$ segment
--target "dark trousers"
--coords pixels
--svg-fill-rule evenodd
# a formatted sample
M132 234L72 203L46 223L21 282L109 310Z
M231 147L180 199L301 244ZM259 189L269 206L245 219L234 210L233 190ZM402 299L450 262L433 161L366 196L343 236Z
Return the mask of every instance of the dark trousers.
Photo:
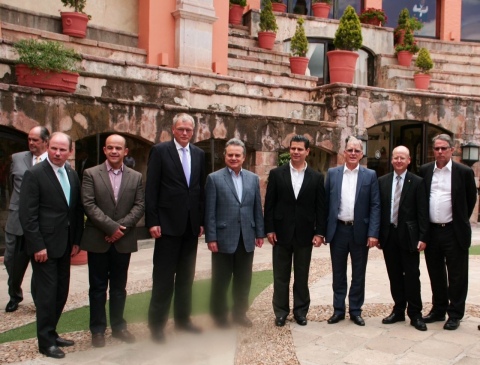
M68 297L70 277L70 255L71 249L68 245L62 257L56 259L48 258L47 262L39 263L32 258L33 277L36 284L36 294L35 298L37 326L37 332L38 344L40 348L46 348L56 345L56 338L59 336L55 330Z
M174 318L177 323L185 323L190 320L192 301L192 287L195 271L196 258L198 242L198 237L192 233L190 221L185 232L182 236L163 236L155 240L152 294L149 310L149 326L152 331L163 329L167 321L171 302L174 291L175 292L174 305Z
M361 315L361 308L364 302L365 290L365 275L368 257L368 250L367 241L363 244L358 244L354 242L353 226L349 226L338 224L336 230L335 234L330 245L331 259L332 263L333 287L334 296L333 300L334 314L340 315L344 315L346 310L345 300L347 293L347 265L348 255L350 254L352 269L352 277L350 289L348 294L349 300L349 311L350 315Z
M293 314L297 317L305 317L308 312L310 304L310 296L308 284L309 272L313 245L300 245L296 242L292 242L288 244L276 244L273 248L272 254L273 258L274 292L272 301L274 312L276 317L284 317L288 316L290 312L289 297L289 289L292 267L292 258L293 260L294 279L293 290Z
M5 232L5 245L4 262L8 275L8 291L11 301L19 302L23 301L23 292L21 287L23 280L30 258L27 254L24 248L24 240L23 236L19 236Z
M249 297L252 275L252 268L254 255L254 251L250 252L246 252L242 236L240 237L236 251L232 254L217 252L212 254L212 286L211 293L210 310L212 317L221 320L226 319L228 311L227 302L227 293L231 280L232 284L233 307L232 312L233 317L241 317L245 315L249 307Z
M113 332L122 330L126 328L126 322L123 317L126 298L126 287L131 253L119 253L112 244L108 251L104 253L98 253L88 252L89 283L90 319L90 330L92 334L100 333L104 333L107 325L106 312L105 306L107 294L107 289L109 286L109 311L111 328Z
M432 292L432 300L433 306L432 311L440 315L444 315L447 311L449 317L455 319L459 319L463 318L465 311L465 305L468 289L468 269L469 251L460 246L455 236L453 225L448 225L444 227L439 227L438 225L430 224L430 240L425 251L426 262L431 284Z
M398 233L398 229L391 227L388 239L383 248L383 253L389 278L391 295L394 301L393 312L404 316L406 308L408 316L412 319L421 318L422 305L419 263L420 263L420 255L418 251L414 252L410 252L405 246L406 242L400 242Z

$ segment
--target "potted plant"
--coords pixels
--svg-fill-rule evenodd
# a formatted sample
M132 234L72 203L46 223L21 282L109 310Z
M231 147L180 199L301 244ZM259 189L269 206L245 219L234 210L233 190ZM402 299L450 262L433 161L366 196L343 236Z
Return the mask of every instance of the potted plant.
M433 62L431 58L430 53L427 48L421 48L419 52L418 56L415 62L415 66L421 70L415 72L414 77L415 87L418 89L428 89L431 77L429 72L433 67Z
M339 26L335 34L334 41L335 50L327 52L329 67L330 83L338 82L349 83L353 83L357 59L360 55L356 52L362 45L363 40L359 18L352 6L347 6L339 22Z
M22 39L14 44L14 47L19 56L18 63L15 67L16 74L19 85L70 92L75 92L79 74L75 72L77 61L81 60L81 55L76 52L72 49L65 48L64 44L54 41L40 41L33 39Z
M74 12L61 12L63 34L79 38L85 38L86 36L87 23L91 16L86 14L84 10L87 0L61 0L62 4L66 7L74 9Z
M404 7L399 14L398 23L397 21L397 26L394 31L394 37L395 41L394 43L395 45L403 43L406 30L411 30L413 35L413 31L419 30L423 27L423 23L421 23L416 17L411 17L408 9Z
M404 66L410 66L414 54L420 50L419 49L414 38L414 31L419 30L423 27L423 24L414 17L411 17L407 8L403 8L399 15L398 23L394 33L396 41L395 42L395 49L399 65Z
M388 18L383 9L369 8L363 10L361 14L359 16L361 23L379 26L386 24Z
M303 24L304 24L304 20L301 16L297 20L296 30L294 35L291 39L290 48L291 57L290 58L290 64L291 72L295 74L305 75L305 72L308 65L309 60L306 56L309 47L308 40L306 36Z
M243 15L244 9L247 4L246 0L229 0L230 7L229 12L229 23L235 25L242 25L243 23Z
M329 16L331 5L332 0L313 0L312 3L312 11L314 16L320 18L328 18Z
M284 4L283 0L272 0L272 7L273 11L277 12L284 13L286 12L287 6L288 5Z
M260 20L259 24L260 30L258 33L258 37L259 47L270 50L273 49L274 44L276 36L276 32L278 28L276 21L275 15L273 13L271 0L264 0L264 6L260 13Z

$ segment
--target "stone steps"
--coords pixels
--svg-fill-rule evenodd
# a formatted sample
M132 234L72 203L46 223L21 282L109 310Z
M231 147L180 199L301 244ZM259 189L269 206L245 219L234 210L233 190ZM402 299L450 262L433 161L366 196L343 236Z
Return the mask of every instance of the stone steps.
M233 77L238 77L251 82L257 82L269 85L269 87L287 87L314 88L317 86L318 77L295 75L288 72L265 71L259 72L259 70L251 69L245 67L229 66L229 75Z
M434 68L430 72L433 81L434 80L452 82L468 85L480 85L480 74L471 73L463 72L445 71ZM419 68L408 68L400 66L395 66L386 66L382 67L382 74L385 80L386 79L397 76L408 77L412 76Z
M431 54L439 53L446 54L461 54L474 57L480 57L480 43L470 42L462 42L444 41L433 39L424 38L420 38L416 37L417 43L418 46L427 48Z
M436 92L444 94L446 93L451 94L459 94L467 96L478 95L480 92L480 86L474 85L469 85L462 83L432 79L429 87L428 91ZM397 76L393 77L388 80L388 84L389 88L401 90L413 89L415 88L414 84L413 75L411 77L401 76ZM414 90L419 91L418 88Z

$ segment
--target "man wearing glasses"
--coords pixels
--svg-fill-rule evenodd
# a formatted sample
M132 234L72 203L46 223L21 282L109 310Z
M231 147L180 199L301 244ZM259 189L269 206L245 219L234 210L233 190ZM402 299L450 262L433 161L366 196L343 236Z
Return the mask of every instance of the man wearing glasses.
M347 292L347 262L349 253L352 265L352 277L349 295L349 309L350 319L357 325L364 327L365 323L361 315L365 289L365 275L369 248L376 247L378 243L380 220L380 204L379 189L375 171L371 170L359 165L360 160L363 156L361 141L351 136L347 141L344 153L345 164L328 170L325 187L328 212L326 241L330 246L332 265L334 298L333 302L334 313L328 320L328 324L334 324L345 318L345 300Z
M429 314L423 318L424 322L429 323L445 320L445 313L448 313L448 319L444 325L444 330L456 330L459 326L465 311L465 304L468 288L468 263L472 232L469 220L475 206L477 193L473 170L466 166L452 161L451 157L454 149L452 139L447 134L440 134L433 138L433 146L435 161L421 166L419 173L424 179L429 200L430 234L429 243L425 251L425 257L431 283L433 307Z

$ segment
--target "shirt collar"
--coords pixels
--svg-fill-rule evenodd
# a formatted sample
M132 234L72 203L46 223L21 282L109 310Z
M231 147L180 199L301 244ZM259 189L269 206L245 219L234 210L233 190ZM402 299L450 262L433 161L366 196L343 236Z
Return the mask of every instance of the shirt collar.
M344 173L348 171L354 172L357 171L358 173L359 169L360 164L356 164L358 165L352 170L348 169L348 167L346 165L345 163L344 168L343 174Z
M240 176L242 175L243 168L241 168L238 175L235 172L235 171L228 167L227 168L228 170L231 175Z
M398 175L395 171L394 174L395 180L397 176L399 176L403 179L401 180L405 180L406 174L408 170L405 170L402 174Z
M448 163L445 166L446 169L450 171L452 170L452 159L450 159ZM437 167L437 163L435 160L434 167L434 172L437 169L441 170L441 169Z
M176 146L177 151L183 148L183 146L181 146L174 138L174 142ZM188 143L186 147L185 146L187 153L189 150L189 145Z
M39 156L38 157L40 157L40 161L44 161L47 157L48 156L48 152L46 150L44 153ZM38 156L33 155L33 156L34 161L37 157Z
M114 169L109 163L107 159L105 162L107 170L108 172L109 170L109 172L113 170L113 171L117 171L119 170L123 172L124 168L124 164L122 162L122 167L121 165L120 169Z
M49 163L53 169L57 174L58 170L58 169L63 168L65 167L65 163L63 166L58 166L54 164L49 160L48 156L47 154L47 158L46 158Z
M305 160L305 164L304 167L300 170L295 169L292 164L290 160L289 164L291 171L297 172L301 173L299 172L304 172L306 169L308 165L306 161Z

